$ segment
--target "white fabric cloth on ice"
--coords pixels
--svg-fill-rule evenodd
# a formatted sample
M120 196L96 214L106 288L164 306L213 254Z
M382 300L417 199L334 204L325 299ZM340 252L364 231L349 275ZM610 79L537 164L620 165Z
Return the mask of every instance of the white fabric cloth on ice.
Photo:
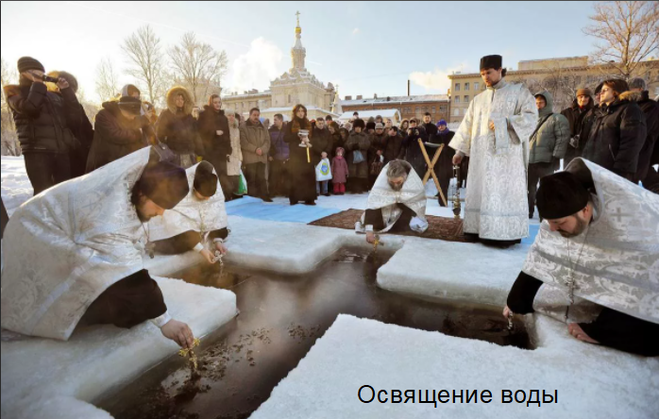
M7 226L4 237L5 266L2 274L1 313L2 328L27 335L67 340L91 303L112 284L142 269L146 237L135 208L130 201L132 188L140 177L149 160L151 147L147 147L98 169L87 175L56 185L25 202L12 216Z
M565 169L575 174L586 184L594 184L596 216L586 231L575 238L564 238L557 232L551 232L547 222L543 223L524 265L523 271L551 286L557 287L564 293L563 308L569 303L567 282L572 274L575 282L574 295L608 308L654 323L659 323L659 196L587 160L576 158Z
M167 239L189 231L195 231L200 233L200 242L206 240L208 233L225 228L228 224L224 195L218 179L217 191L209 200L201 201L195 197L193 185L198 164L186 169L190 191L184 199L171 210L165 211L164 215L152 218L149 222L149 233L152 241ZM212 173L217 174L214 169Z
M498 84L477 95L470 104L466 115L449 146L469 157L468 184L465 203L464 232L476 234L485 239L502 240L515 240L528 236L527 168L528 164L528 141L537 123L537 111L533 96L522 84L508 84L502 79ZM494 121L495 131L489 130L489 120Z
M420 233L424 232L428 227L428 223L426 219L426 203L425 188L422 181L416 173L407 162L402 162L410 168L407 178L400 191L394 191L389 184L387 174L389 163L385 165L375 182L367 200L367 209L372 210L382 210L383 220L385 228L376 233L385 233L390 230L402 215L402 211L397 204L403 204L415 212L416 216L411 219L410 224L410 228L414 231ZM356 224L356 232L365 232L365 214L363 214L360 220Z

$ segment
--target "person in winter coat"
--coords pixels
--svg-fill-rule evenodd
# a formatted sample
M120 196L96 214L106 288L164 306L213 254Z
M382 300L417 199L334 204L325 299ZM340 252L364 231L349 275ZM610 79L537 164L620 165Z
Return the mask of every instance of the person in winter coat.
M332 150L331 150L330 156L334 158L337 148L343 146L343 142L342 137L340 133L340 128L338 124L333 121L329 121L331 122L327 122L327 127L331 137Z
M380 123L376 123L375 131L369 138L371 145L368 153L369 169L368 185L370 190L385 164L384 157L384 153L387 143L388 137L385 133L384 124Z
M238 121L233 111L228 110L224 113L227 115L229 132L232 152L227 163L227 175L230 185L230 190L225 192L225 197L229 197L229 200L243 197L239 193L240 180L241 176L240 175L243 158L241 146L241 135Z
M315 205L315 201L317 197L315 185L316 181L316 175L315 166L311 158L313 146L312 138L313 134L311 123L307 118L307 110L305 106L299 104L294 107L291 121L286 126L285 130L284 141L289 144L290 155L289 168L291 186L289 196L290 205L295 205L302 201L307 205ZM307 131L309 136L303 136L300 131Z
M79 103L67 80L60 78L57 83L60 94L49 92L44 82L45 69L39 61L30 57L23 57L18 60L19 84L4 86L5 97L14 120L25 163L27 174L36 195L48 188L71 178L70 152L79 144L70 127L79 125Z
M407 132L406 138L404 141L401 153L402 153L404 160L410 163L419 177L423 178L425 174L427 165L426 163L418 141L420 138L423 142L427 142L428 138L425 129L422 127L417 126L417 120L413 118L410 122L410 126Z
M271 145L269 155L269 189L272 196L290 196L290 174L288 170L288 166L290 155L290 145L284 141L285 130L283 115L277 113L274 117L274 124L269 130Z
M102 110L96 115L94 138L87 161L86 171L88 173L98 168L128 155L146 146L145 131L151 126L148 118L140 115L141 111L141 101L131 96L125 96L117 100L109 101L102 104Z
M196 158L198 154L203 154L203 147L200 140L197 121L192 115L192 111L194 106L190 93L183 87L174 87L167 92L167 109L163 110L159 117L157 125L157 135L159 140L168 145L171 150L176 156L176 164L185 169L189 168L196 163Z
M455 150L448 146L449 143L455 134L454 132L448 129L446 121L442 119L438 123L436 127L437 131L433 140L428 142L432 144L444 144L444 147L436 164L434 170L438 178L441 189L447 201L449 200L448 193L448 189L450 181L453 176L453 166L452 159L455 154ZM433 158L436 149L429 147L427 147L428 152L431 159ZM438 193L438 201L440 206L445 206Z
M225 199L230 199L232 187L228 178L227 167L228 162L232 153L232 148L228 123L225 113L221 108L222 104L220 96L216 94L212 94L209 98L208 105L204 105L204 110L200 112L198 121L199 133L203 147L203 158L214 166L219 178L222 189L225 195Z
M535 199L538 183L541 178L552 173L559 167L560 159L564 157L570 137L570 129L568 119L562 114L553 113L553 97L547 90L535 94L536 105L538 112L538 120L536 128L529 140L529 162L527 174L528 178L528 194L529 218L533 217L535 206Z
M333 145L332 137L326 125L324 119L320 118L316 122L315 128L313 130L312 138L311 142L313 146L311 150L312 152L312 161L316 166L322 158L321 155L324 151L328 156L332 153Z
M594 101L590 89L584 88L577 90L575 99L570 107L563 110L561 114L567 118L570 128L570 140L566 152L564 160L564 168L573 158L581 156L588 134L588 130L591 126L589 122L592 122L592 118L586 118L590 111L594 106Z
M628 84L624 80L616 79L604 81L600 96L601 107L596 110L592 128L583 152L583 157L627 179L632 181L638 168L639 154L646 140L646 129L645 116L637 103L638 95L628 91Z
M362 131L365 127L364 121L360 119L356 119L353 125L353 131L349 136L344 147L348 153L347 157L349 169L349 173L350 181L347 185L353 193L362 193L367 191L368 187L368 174L369 170L368 157L368 151L370 148L370 141L367 135Z
M399 130L396 126L392 126L387 133L387 138L385 148L384 150L385 164L393 160L397 159L401 151L403 140L402 136L399 134Z
M77 146L71 149L69 156L71 171L71 179L80 176L86 173L86 166L88 157L93 139L94 133L93 127L82 105L78 102L78 108L76 118L77 121L71 121L70 128L74 136L78 141ZM75 94L77 94L78 88L78 80L71 74L64 71L49 71L47 76L57 79L62 78L68 82L71 90ZM48 90L62 95L62 92L56 84L52 83L46 83Z
M271 145L269 132L262 124L260 120L260 111L257 107L250 110L250 115L246 122L240 126L241 138L241 146L244 160L243 160L245 175L248 185L248 195L260 198L265 202L272 202L268 191L268 187L266 177L266 168L267 158Z
M432 143L436 143L435 137L438 132L438 127L432 123L432 115L428 112L426 112L423 117L423 122L422 126L426 133L427 138L426 141ZM431 153L429 153L430 158L432 159Z
M347 162L344 156L345 150L341 147L337 147L336 152L336 156L333 158L331 166L332 173L333 189L333 193L336 195L344 195L346 190L346 185L349 174L349 170Z
M657 142L659 138L659 104L653 100L649 98L649 94L645 80L641 78L635 78L630 81L630 90L637 95L637 102L645 116L647 136L644 144L639 155L638 169L634 178L634 182L642 181L644 188L659 194L659 177L654 169L651 165L659 164L659 151Z

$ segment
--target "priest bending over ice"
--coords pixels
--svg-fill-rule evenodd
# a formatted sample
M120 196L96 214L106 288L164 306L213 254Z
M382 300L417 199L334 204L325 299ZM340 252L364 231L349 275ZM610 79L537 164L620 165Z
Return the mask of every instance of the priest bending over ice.
M509 294L504 316L508 317L510 313L523 314L538 311L567 322L569 334L580 340L642 355L659 356L659 196L648 191L589 161L577 158L568 165L565 171L541 178L536 198L540 216L545 219L523 267Z
M151 220L149 224L151 238L154 242L156 252L164 254L178 254L193 250L198 252L211 264L216 262L216 252L222 255L226 254L227 250L224 244L228 234L224 194L219 183L217 174L211 164L205 160L198 164L187 169L186 171L190 192L176 207L162 215Z
M109 324L128 329L149 319L159 327L163 335L184 347L191 347L195 338L187 325L170 317L160 289L144 268L143 257L145 251L152 254L148 231L144 224L154 217L173 207L186 196L189 190L184 169L160 161L157 155L149 146L108 164L85 176L61 183L39 194L22 205L11 217L4 235L5 266L2 274L1 315L2 328L26 335L68 340L77 325Z
M376 240L375 233L410 231L422 233L429 227L425 217L426 199L424 185L419 177L408 162L401 160L393 160L384 167L376 180L368 198L367 208L360 220L356 224L356 232L366 233L367 242L373 244Z

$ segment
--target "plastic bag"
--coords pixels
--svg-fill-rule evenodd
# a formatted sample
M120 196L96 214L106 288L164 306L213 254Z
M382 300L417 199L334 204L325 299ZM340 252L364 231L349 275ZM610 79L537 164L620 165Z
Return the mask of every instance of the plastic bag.
M353 152L353 162L354 164L358 164L364 162L365 160L363 153L359 150L357 150Z
M237 193L237 195L247 195L248 190L247 186L247 182L242 170L241 168L240 170L240 178Z

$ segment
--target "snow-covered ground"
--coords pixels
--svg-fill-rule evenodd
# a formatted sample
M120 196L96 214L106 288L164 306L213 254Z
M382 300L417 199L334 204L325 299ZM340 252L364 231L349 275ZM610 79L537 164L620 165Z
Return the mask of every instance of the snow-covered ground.
M301 362L277 387L270 398L253 416L257 418L302 417L430 417L442 412L449 417L617 417L649 418L659 410L659 378L659 362L579 342L567 335L565 325L543 316L526 316L527 327L538 349L527 351L362 320L342 316ZM173 351L161 338L153 350L148 349L159 331L148 324L125 333L103 329L82 334L65 344L39 339L2 343L2 414L9 417L44 418L70 417L105 418L110 416L87 403L120 382L141 373ZM268 204L249 197L227 203L231 233L226 263L245 269L259 269L292 274L309 272L343 246L366 246L364 237L351 231L305 225L309 222L348 208L364 209L367 195L319 197L317 206L289 205L285 197ZM403 236L387 236L385 245L397 253L378 271L378 285L389 290L428 299L453 299L501 306L523 262L532 238L507 250L492 249L479 244L454 243ZM362 404L357 398L356 389L365 383L379 389L490 389L494 392L500 388L560 390L559 404L533 408L520 408L516 404L440 405L437 411L427 405ZM231 293L173 281L162 283L168 305L190 323L199 335L214 329L231 317ZM32 195L21 158L2 158L2 197L10 213ZM166 276L201 261L197 253L169 257L158 256L145 265L155 275ZM428 200L428 214L452 217L451 208L440 208L435 199ZM537 232L538 221L531 222L531 233ZM430 184L426 195L434 196L434 187ZM223 305L215 314L213 304Z

